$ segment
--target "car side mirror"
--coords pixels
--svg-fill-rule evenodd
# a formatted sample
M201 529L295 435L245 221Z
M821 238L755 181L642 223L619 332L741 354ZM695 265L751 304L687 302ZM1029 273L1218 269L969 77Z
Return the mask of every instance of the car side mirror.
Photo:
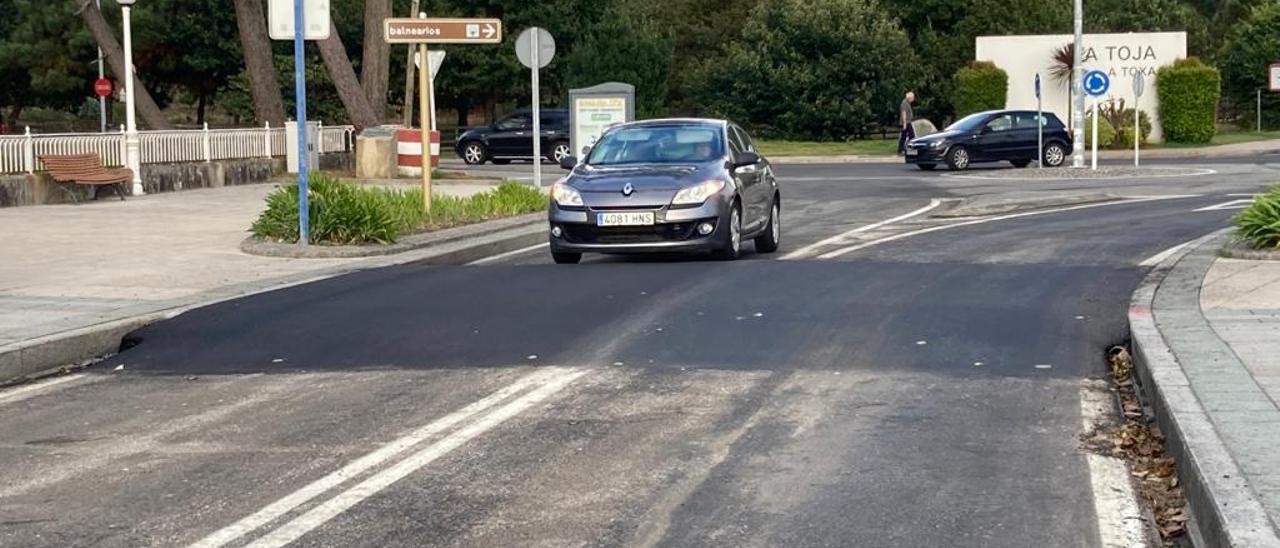
M566 156L560 159L559 164L561 168L567 170L571 170L575 168L578 162L577 158L573 156Z
M761 162L761 158L758 153L749 151L739 154L734 160L734 167L741 167L755 165Z
M983 126L983 127L980 133L985 135L991 133L995 130L990 126Z

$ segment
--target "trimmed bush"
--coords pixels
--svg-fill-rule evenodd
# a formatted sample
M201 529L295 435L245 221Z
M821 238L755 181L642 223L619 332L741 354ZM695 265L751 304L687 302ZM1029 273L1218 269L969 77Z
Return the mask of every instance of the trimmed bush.
M1221 78L1217 69L1205 65L1195 58L1187 58L1158 70L1156 91L1159 99L1159 108L1165 137L1169 142L1202 144L1210 141L1215 134L1216 107L1219 99Z
M1116 131L1106 116L1101 116L1098 121L1098 148L1102 149L1112 146L1116 139ZM1084 131L1085 129L1085 148L1092 148L1092 131L1093 115L1091 114L1085 118Z
M1005 108L1007 102L1008 74L991 62L975 61L969 65L958 70L954 75L955 89L955 105L957 118L978 112Z
M424 213L421 189L403 190L363 186L342 181L324 174L313 174L309 181L310 242L323 245L391 244L402 234L477 222L539 211L546 209L547 199L542 192L527 185L507 182L494 190L464 198L442 196L434 198L430 214ZM275 190L267 198L267 208L249 229L256 238L282 242L298 242L298 195L296 183Z
M1134 109L1130 108L1124 110L1121 116L1122 123L1118 125L1112 124L1116 129L1116 135L1112 147L1119 149L1132 149L1134 140ZM1139 139L1142 145L1147 144L1152 127L1150 117L1146 111L1140 111L1140 129L1141 133Z
M1236 216L1233 220L1236 227L1236 235L1256 249L1280 249L1280 186L1270 188L1268 192L1255 197L1254 203Z

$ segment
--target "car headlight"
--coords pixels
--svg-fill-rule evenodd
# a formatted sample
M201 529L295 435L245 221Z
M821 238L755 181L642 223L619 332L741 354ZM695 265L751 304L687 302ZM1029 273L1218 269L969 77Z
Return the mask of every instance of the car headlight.
M563 182L557 182L552 186L551 195L554 201L561 206L582 207L584 204L580 192Z
M723 180L714 179L708 180L691 187L685 188L679 191L672 201L672 205L696 205L701 204L709 198L723 190L725 184Z
M933 149L938 149L943 147L944 145L944 141L942 140L936 140L929 143L929 147Z

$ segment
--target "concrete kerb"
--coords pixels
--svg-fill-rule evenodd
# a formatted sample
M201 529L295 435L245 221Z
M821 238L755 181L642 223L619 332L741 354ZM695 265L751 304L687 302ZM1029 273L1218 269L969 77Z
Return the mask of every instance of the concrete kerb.
M1184 370L1157 324L1155 314L1157 295L1176 268L1195 268L1197 272L1184 272L1202 281L1211 261L1204 261L1191 265L1183 265L1184 259L1213 253L1228 231L1222 230L1200 239L1152 270L1133 295L1128 314L1138 381L1142 393L1154 411L1158 424L1168 440L1169 450L1177 459L1181 483L1194 521L1193 528L1201 537L1203 545L1220 547L1280 548L1280 536L1261 503L1252 492L1239 465L1233 457L1193 388Z
M392 255L377 256L353 263L323 268L297 274L213 289L182 298L158 303L135 309L129 317L109 321L66 332L18 342L0 347L0 385L42 376L118 352L124 336L153 322L171 318L190 310L234 299L286 288L365 270L418 262L436 265L462 265L491 256L529 247L547 241L545 227L542 223L516 222L514 217L499 228L470 225L470 235L445 238L426 246Z
M436 231L409 235L392 244L384 245L345 245L341 246L313 245L304 248L292 243L285 243L265 241L252 237L246 238L241 244L241 250L249 254L276 257L299 258L352 258L391 255L474 237L486 235L514 228L520 228L535 225L541 227L546 218L546 213L535 213L509 218L462 226Z

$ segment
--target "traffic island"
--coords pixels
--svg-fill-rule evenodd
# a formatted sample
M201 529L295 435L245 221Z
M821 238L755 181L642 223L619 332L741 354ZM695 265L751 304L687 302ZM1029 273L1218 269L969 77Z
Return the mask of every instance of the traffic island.
M1134 294L1128 315L1141 390L1152 409L1176 459L1200 545L1219 547L1280 547L1280 426L1280 360L1280 262L1266 268L1215 257L1228 236L1225 230L1197 241L1153 270Z

